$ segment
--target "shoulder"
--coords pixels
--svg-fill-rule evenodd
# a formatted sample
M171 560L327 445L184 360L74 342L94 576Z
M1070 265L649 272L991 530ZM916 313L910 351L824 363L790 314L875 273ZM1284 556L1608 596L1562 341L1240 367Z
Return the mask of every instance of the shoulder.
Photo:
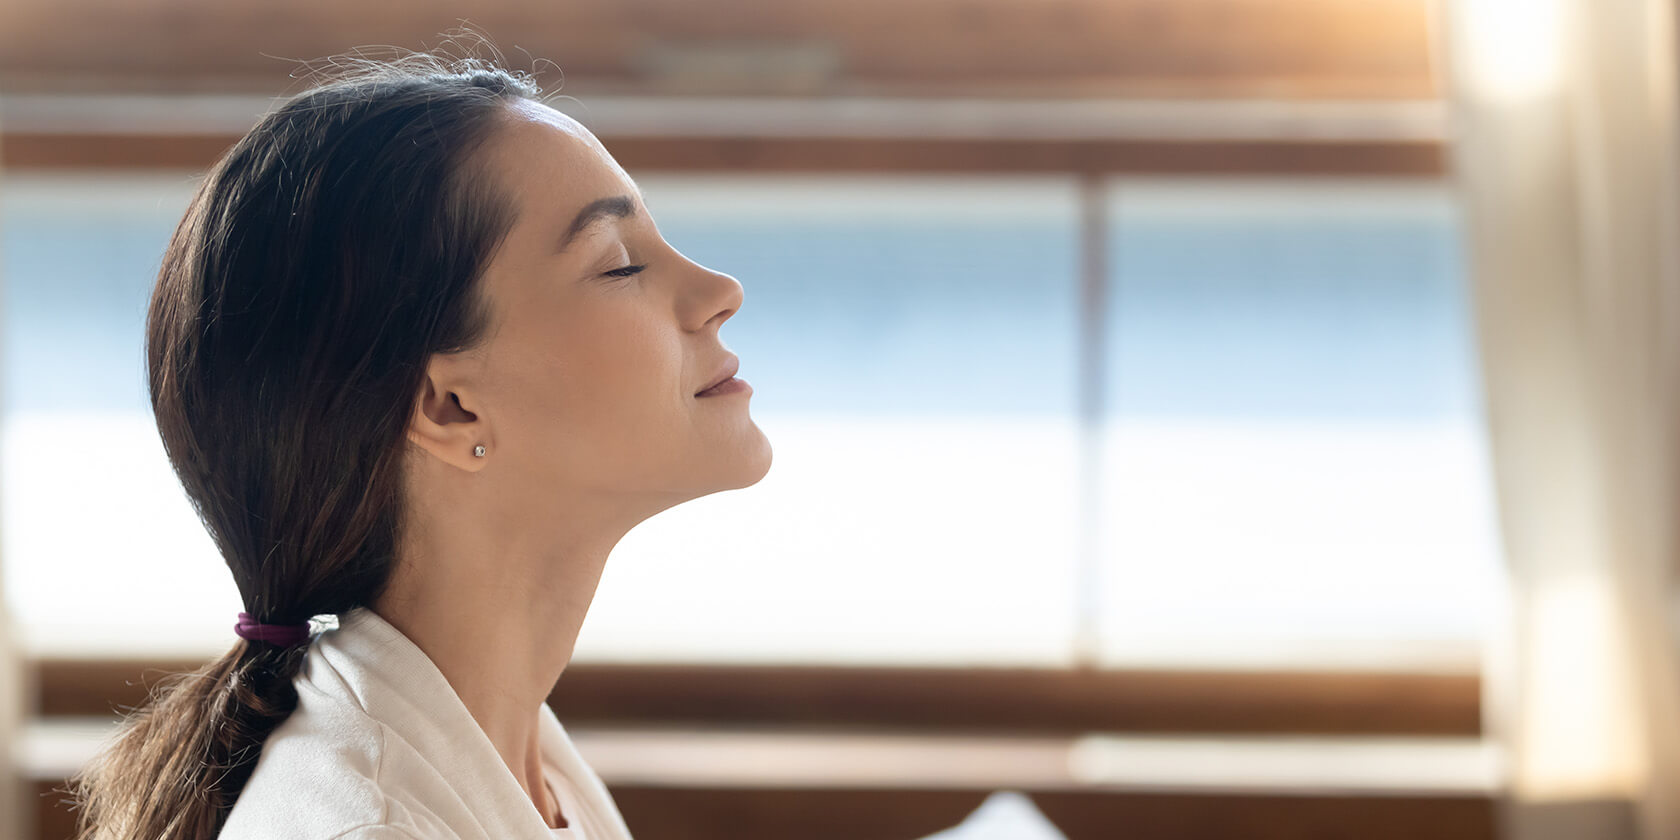
M385 824L371 824L356 827L332 836L326 840L421 840L423 839L407 830L397 826Z
M439 835L429 834L424 838L414 830L386 823L360 825L326 836L322 836L321 840L437 840ZM219 837L225 838L230 836L225 827Z
M443 776L386 723L370 716L356 703L307 683L299 683L299 706L265 739L255 767L224 823L221 840L432 840L457 836L463 823L449 805L457 795Z
M228 815L221 836L228 839L253 840L271 837L326 838L390 837L402 835L354 833L365 830L384 830L390 808L381 777L386 738L382 725L349 705L300 691L300 706L265 738L256 765Z

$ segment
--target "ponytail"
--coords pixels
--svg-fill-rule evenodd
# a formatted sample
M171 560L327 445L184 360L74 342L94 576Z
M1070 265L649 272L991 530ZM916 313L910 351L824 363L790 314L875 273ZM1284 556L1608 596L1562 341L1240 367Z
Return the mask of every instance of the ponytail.
M266 736L288 716L298 703L293 681L307 652L304 645L284 649L268 643L241 640L228 654L196 671L168 675L157 683L147 704L125 719L112 739L70 780L71 792L81 802L82 812L77 840L129 840L215 837L251 773ZM153 774L133 773L135 767L152 768Z

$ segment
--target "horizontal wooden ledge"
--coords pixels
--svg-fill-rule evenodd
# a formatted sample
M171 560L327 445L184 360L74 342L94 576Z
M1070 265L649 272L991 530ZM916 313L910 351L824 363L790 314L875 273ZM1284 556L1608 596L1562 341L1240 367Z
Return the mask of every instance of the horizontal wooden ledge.
M562 720L589 727L658 726L742 726L823 730L1071 736L1094 732L1149 734L1179 733L1477 737L1481 736L1481 676L1474 674L1280 671L1237 671L737 665L680 665L577 663L568 668L548 700ZM50 659L33 662L40 716L105 716L140 705L163 672L195 669L201 662Z
M1479 739L1403 738L1151 737L1092 735L1071 738L977 737L703 729L589 728L567 723L568 733L589 763L608 784L674 787L872 789L1158 791L1280 795L1493 795L1500 787L1501 761L1496 747ZM113 720L60 719L27 724L17 755L26 776L41 780L67 778L92 757L113 728Z
M1244 140L1212 141L889 138L602 136L602 143L629 170L742 172L747 173L823 172L1058 173L1202 175L1408 176L1437 178L1446 172L1444 143L1430 140L1358 141L1312 140ZM0 167L16 170L123 170L208 168L239 136L235 134L177 134L37 133L7 130L0 134Z
M573 733L579 749L605 778L633 785L821 788L1158 791L1302 795L1356 793L1381 795L1492 794L1498 790L1501 764L1496 748L1478 739L1265 738L1152 737L1097 735L1060 739L1047 738L816 734L694 731L579 730Z
M1256 794L1158 792L1043 791L1026 793L1035 807L1069 840L1281 840L1285 838L1384 840L1496 840L1496 798L1478 795L1391 796L1354 794L1277 796ZM640 840L858 840L919 840L963 822L990 795L987 791L959 790L676 787L612 783L609 790L632 834ZM56 781L35 782L38 838L57 840L73 836L74 817ZM1631 803L1621 802L1597 809L1600 814L1611 812L1624 823L1632 819Z
M704 137L1018 140L1285 141L1353 142L1442 141L1447 138L1447 105L1441 99L1308 101L1271 99L1124 99L1063 96L1050 97L716 96L590 96L550 98L549 105L576 118L596 134L614 137ZM188 94L76 95L0 94L0 126L12 132L59 134L181 134L238 135L277 105L278 97Z

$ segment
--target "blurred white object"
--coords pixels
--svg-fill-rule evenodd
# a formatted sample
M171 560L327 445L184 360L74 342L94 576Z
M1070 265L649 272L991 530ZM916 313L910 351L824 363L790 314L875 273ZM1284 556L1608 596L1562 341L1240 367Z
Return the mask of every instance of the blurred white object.
M1039 811L1028 795L1013 791L999 791L993 793L972 813L955 827L929 835L921 840L1066 840L1065 836Z

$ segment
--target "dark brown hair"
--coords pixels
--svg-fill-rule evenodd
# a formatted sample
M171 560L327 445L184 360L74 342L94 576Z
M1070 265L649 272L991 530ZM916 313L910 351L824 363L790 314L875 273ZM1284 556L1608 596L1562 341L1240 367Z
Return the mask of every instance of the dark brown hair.
M192 504L235 578L245 611L263 623L293 624L371 604L387 584L402 527L406 431L430 355L468 350L484 340L490 314L477 280L512 225L514 211L490 172L472 161L520 98L541 100L532 77L480 59L410 52L390 61L338 56L331 79L293 97L267 115L211 167L167 247L147 314L145 347L151 403L165 450ZM167 676L71 783L80 813L80 840L202 840L216 836L256 763L265 739L298 705L293 681L308 649L240 640L227 654L195 672Z

